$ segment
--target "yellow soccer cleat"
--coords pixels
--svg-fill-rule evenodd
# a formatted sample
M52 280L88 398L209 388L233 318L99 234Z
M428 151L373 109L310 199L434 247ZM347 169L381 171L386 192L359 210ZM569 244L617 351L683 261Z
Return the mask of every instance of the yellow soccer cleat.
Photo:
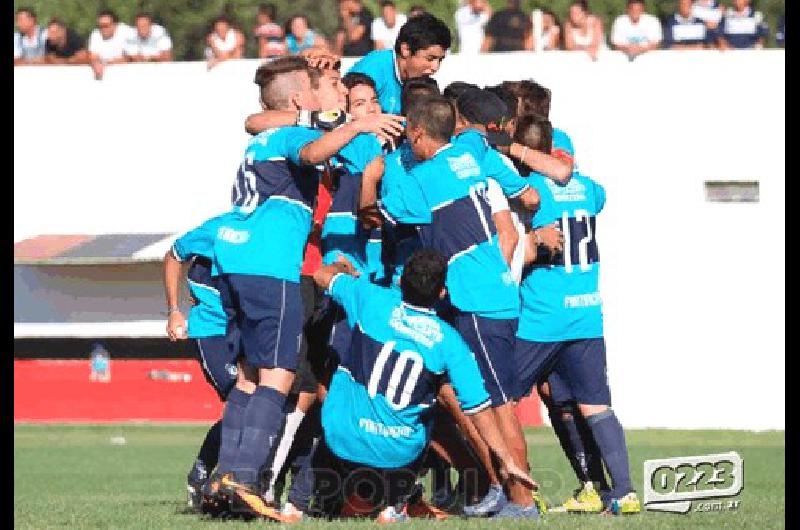
M566 500L562 506L568 513L600 513L603 509L603 503L601 497L595 489L593 483L587 481L580 490L578 490L574 496Z
M545 499L542 496L537 490L532 492L533 501L539 511L540 515L543 515L547 513L548 509Z
M612 500L610 507L610 511L615 515L624 515L640 513L641 511L641 505L636 492L631 492L621 498Z

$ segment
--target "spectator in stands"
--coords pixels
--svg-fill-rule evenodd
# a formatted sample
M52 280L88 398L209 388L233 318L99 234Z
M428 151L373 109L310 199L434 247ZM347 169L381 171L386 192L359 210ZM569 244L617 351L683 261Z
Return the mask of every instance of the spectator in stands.
M36 13L32 8L25 7L17 10L15 19L18 31L14 33L14 65L44 64L45 49L45 45L47 37L47 29L38 27Z
M373 45L371 33L373 14L360 0L339 0L340 13L339 26L336 37L336 53L343 56L352 57L359 57L365 55L373 50Z
M309 28L308 20L305 15L294 15L286 21L286 44L288 53L293 54L297 54L309 49L316 48L327 50L328 44L326 40L315 31Z
M96 79L102 79L107 65L127 62L125 51L130 42L136 37L134 29L126 24L119 21L116 13L110 10L102 10L97 17L97 28L93 30L89 38L88 48L90 55L90 63Z
M242 58L244 54L245 40L243 33L238 29L232 26L229 18L225 15L220 15L214 21L212 30L206 37L207 46L204 53L207 60L207 66L209 70L221 62L231 59L238 59Z
M734 49L763 48L767 37L769 33L769 29L764 20L763 14L752 7L750 0L733 0L732 5L724 13L717 31L717 40L720 50Z
M495 12L487 24L484 38L481 49L482 52L496 52L511 51L532 50L532 23L530 17L520 9L520 0L507 0L506 9Z
M372 20L371 34L375 50L386 49L393 49L396 39L401 27L407 20L407 16L402 13L398 13L395 4L392 0L383 0L381 3L381 16Z
M418 5L414 5L409 8L408 18L412 18L428 13L428 12L424 6Z
M692 15L692 0L679 0L677 12L668 18L664 30L664 47L671 49L700 49L713 46L713 40L714 36L713 31L708 29L702 19Z
M455 11L455 20L459 41L459 53L464 54L476 54L480 52L484 37L484 30L492 15L492 7L487 0L468 0Z
M723 8L719 4L718 0L694 0L692 7L692 15L703 20L707 28L712 31L716 30L723 15Z
M67 27L63 21L54 17L48 24L47 31L48 36L46 41L45 50L45 62L48 64L89 64L89 53L86 47L84 40L79 37L75 31Z
M286 54L286 46L283 28L276 23L277 17L277 11L275 5L271 3L266 4L262 3L258 7L256 18L257 23L253 31L255 37L258 45L258 58L268 58L280 56Z
M644 0L627 0L627 13L616 18L612 26L611 37L611 42L614 48L626 54L631 61L643 53L660 47L663 36L661 24L655 16L644 12Z
M164 62L173 60L171 38L163 26L153 23L152 14L145 12L139 12L135 18L136 34L128 44L125 52L127 59L132 62Z
M782 15L778 22L776 34L776 42L779 47L784 48L785 46L785 16Z
M570 3L568 20L564 24L565 49L570 51L579 50L586 51L593 61L597 60L599 51L606 48L605 43L605 38L602 20L595 15L590 13L587 0L577 0Z
M532 36L532 49L535 51L548 51L560 49L561 33L560 23L554 12L548 9L539 9L533 11L532 22L533 31ZM537 22L537 17L540 17L540 22Z

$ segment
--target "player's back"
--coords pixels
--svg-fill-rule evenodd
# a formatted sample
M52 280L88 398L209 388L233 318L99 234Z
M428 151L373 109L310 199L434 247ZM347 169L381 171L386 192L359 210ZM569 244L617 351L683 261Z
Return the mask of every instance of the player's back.
M401 301L400 291L371 284L366 278L357 279L341 274L332 281L330 290L335 300L345 308L353 335L350 351L343 356L323 405L322 420L326 443L338 457L380 468L392 468L406 465L418 457L427 444L431 419L430 412L442 377L446 371L459 387L459 398L466 408L482 406L487 398L476 366L469 367L470 353L457 333L431 310L412 306Z
M518 335L526 340L545 341L555 341L598 337L602 336L602 313L601 300L598 288L599 274L599 254L596 239L596 216L603 208L605 201L605 192L602 186L588 177L575 172L567 185L561 185L535 172L528 177L528 181L541 195L541 207L532 219L532 227L537 228L556 222L564 235L564 250L550 263L535 263L524 278L521 286L522 306Z

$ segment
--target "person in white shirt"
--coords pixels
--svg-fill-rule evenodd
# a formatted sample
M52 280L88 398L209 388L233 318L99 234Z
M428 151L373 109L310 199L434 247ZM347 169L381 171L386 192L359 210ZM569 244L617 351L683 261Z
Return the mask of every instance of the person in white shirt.
M207 67L209 70L221 62L231 59L239 59L244 57L245 38L242 32L238 29L232 26L228 17L224 15L220 15L214 20L212 32L207 35L206 40L207 46L205 50L205 55L207 62Z
M45 45L47 37L47 30L38 26L35 12L29 8L19 8L16 13L16 25L19 31L14 33L14 65L44 64L45 49Z
M116 14L110 10L103 10L97 16L97 28L92 31L89 41L90 62L96 79L101 80L107 65L126 62L125 49L136 36L135 30L126 24L119 22Z
M455 15L455 19L457 31L459 38L459 53L464 54L475 54L480 53L481 45L484 39L484 30L486 25L490 19L492 14L492 9L487 0L467 0L467 2L456 10Z
M723 14L723 9L719 4L718 0L694 0L691 15L703 20L709 30L715 30L719 24Z
M136 33L133 39L129 41L125 50L125 54L128 60L132 62L145 62L150 61L159 62L172 60L172 41L165 28L160 25L153 23L151 14L142 12L137 14L135 19Z
M393 49L398 33L407 20L407 15L397 12L395 4L392 0L383 0L381 3L381 16L377 18L373 19L371 26L371 35L374 42L374 46L375 50L386 49Z
M644 0L627 0L627 14L618 16L612 25L611 38L611 43L614 48L626 54L631 61L643 53L660 47L663 36L663 30L660 22L655 16L645 13Z

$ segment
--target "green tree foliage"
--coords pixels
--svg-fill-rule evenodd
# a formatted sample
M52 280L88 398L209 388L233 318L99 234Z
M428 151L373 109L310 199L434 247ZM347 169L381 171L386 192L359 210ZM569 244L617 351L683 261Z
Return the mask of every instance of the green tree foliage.
M56 2L52 0L14 0L15 9L28 6L36 10L41 25L53 17L61 18L82 37L87 38L96 24L96 13L102 9L110 9L116 12L121 21L131 24L137 11L150 11L156 20L167 28L173 40L174 56L181 60L202 60L206 34L210 31L212 19L221 14L227 14L247 37L246 57L257 57L257 48L253 33L257 8L264 0L60 0ZM278 21L281 25L292 14L304 14L309 18L311 27L317 29L332 40L338 25L338 9L336 0L272 0L278 11ZM459 0L394 0L401 12L407 12L412 5L421 5L448 24L453 32L455 51L457 47L453 15ZM615 17L625 11L626 0L589 0L590 9L603 20L607 36ZM778 19L785 11L785 0L754 0L755 7L763 12L770 27L769 45L774 45L774 35ZM522 0L522 9L528 12L538 7L551 9L562 22L566 19L570 0ZM646 9L663 20L675 11L678 0L646 0ZM375 17L380 14L380 0L363 0ZM495 10L504 9L505 0L489 0Z

